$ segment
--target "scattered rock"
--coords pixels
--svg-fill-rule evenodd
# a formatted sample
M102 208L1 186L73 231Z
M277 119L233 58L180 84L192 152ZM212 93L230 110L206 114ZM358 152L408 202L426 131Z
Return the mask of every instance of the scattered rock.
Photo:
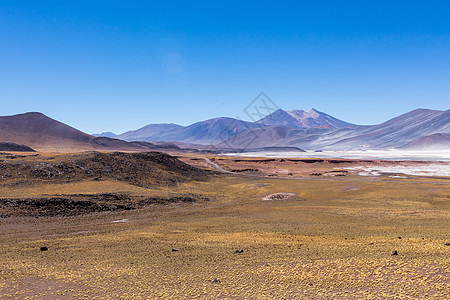
M14 179L27 181L37 179L58 183L73 182L89 178L91 180L98 181L111 179L128 182L130 184L146 188L161 184L172 186L180 182L195 180L206 180L211 172L196 168L179 160L176 158L165 153L157 152L147 152L131 153L117 152L111 153L91 152L87 152L82 154L62 157L60 162L51 162L48 158L39 160L24 160L19 163L5 165L2 173L11 175ZM5 159L16 159L22 157L15 155Z
M390 254L393 255L398 255L398 254L397 250L395 250Z
M100 193L98 194L74 194L56 195L52 197L45 198L41 197L33 198L3 198L0 202L0 211L7 208L5 217L18 216L38 217L69 216L75 216L107 211L124 211L138 209L150 205L158 204L185 203L192 203L198 201L208 201L209 199L200 195L188 194L179 194L178 196L162 197L140 197L142 196L131 197L126 193ZM124 219L122 220L112 221L112 223L124 223L129 220Z
M236 173L245 172L258 172L261 170L252 168L247 168L245 169L233 169L230 171Z
M10 215L34 216L34 217L49 216L72 216L96 212L108 211L127 210L134 209L131 206L113 203L109 203L103 199L103 201L97 201L93 198L90 198L85 195L65 195L68 197L59 197L59 196L47 198L4 199L0 204L0 208L9 207L15 209L10 211ZM100 195L94 195L100 197Z
M290 198L296 195L295 193L284 192L280 192L280 193L271 194L264 197L261 199L264 201L281 200L285 200Z
M48 248L44 246L45 247L40 247L40 251L47 251L48 249Z
M128 221L128 219L120 219L122 220L116 220L110 222L112 223L127 223Z

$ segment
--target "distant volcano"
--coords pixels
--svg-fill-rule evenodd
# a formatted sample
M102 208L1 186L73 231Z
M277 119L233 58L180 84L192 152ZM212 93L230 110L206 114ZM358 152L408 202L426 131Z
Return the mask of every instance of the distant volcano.
M258 121L255 123L265 126L275 126L282 125L297 129L306 128L336 128L352 126L355 125L350 123L340 120L322 112L320 112L314 109L311 109L307 111L299 110L286 111L279 109Z

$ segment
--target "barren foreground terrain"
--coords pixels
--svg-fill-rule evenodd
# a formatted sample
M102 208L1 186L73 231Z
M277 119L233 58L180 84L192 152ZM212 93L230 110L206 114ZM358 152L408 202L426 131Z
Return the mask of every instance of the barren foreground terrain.
M221 157L178 154L187 165L163 155L95 154L14 157L5 155L1 157L0 204L0 298L11 299L266 299L361 299L412 298L445 299L450 297L450 177L393 176L386 173L371 177L357 175L345 168L385 162L336 161L239 160ZM151 160L151 167L142 169L147 160ZM61 173L55 172L59 164Z

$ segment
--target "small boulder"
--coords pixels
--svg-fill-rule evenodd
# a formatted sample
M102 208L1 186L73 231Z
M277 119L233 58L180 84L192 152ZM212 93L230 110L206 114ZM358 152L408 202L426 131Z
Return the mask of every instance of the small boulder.
M450 242L448 242L443 245L447 246L450 246Z
M398 254L397 250L395 250L390 254L393 255L398 255Z
M222 282L218 279L216 278L212 280L212 283L220 283Z
M242 253L245 251L242 249L238 249L234 252L237 253Z
M172 252L179 251L180 251L180 249L172 248L171 252L172 250Z
M47 247L43 246L44 247L40 247L40 251L46 251L49 249Z

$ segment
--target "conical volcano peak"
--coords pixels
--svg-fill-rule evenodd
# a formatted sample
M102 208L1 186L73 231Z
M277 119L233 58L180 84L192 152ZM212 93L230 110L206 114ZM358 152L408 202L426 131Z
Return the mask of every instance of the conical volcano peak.
M312 108L306 112L309 116L315 119L321 116L322 115L327 115L325 114L320 112L313 108Z

